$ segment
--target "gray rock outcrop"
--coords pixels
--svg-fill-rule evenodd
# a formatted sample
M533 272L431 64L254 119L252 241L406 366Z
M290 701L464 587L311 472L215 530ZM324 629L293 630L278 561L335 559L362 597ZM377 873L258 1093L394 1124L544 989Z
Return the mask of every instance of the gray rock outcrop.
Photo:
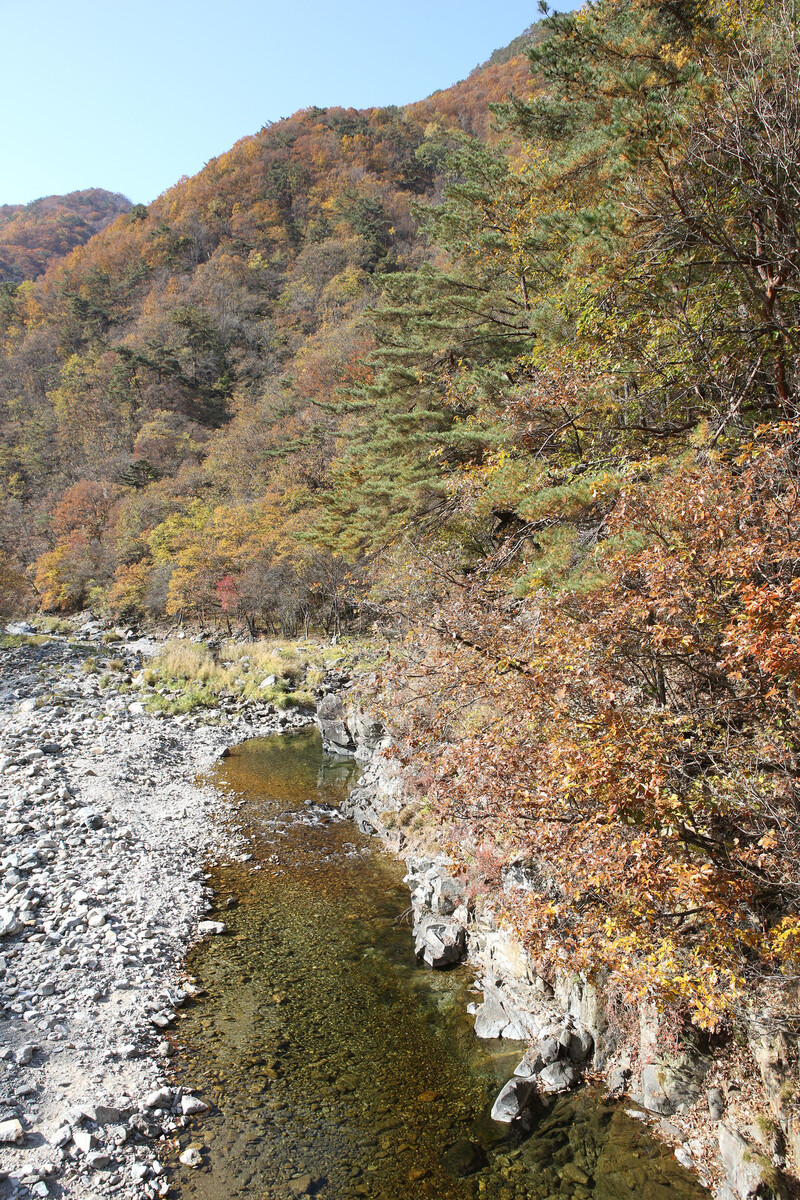
M340 697L333 692L321 699L317 707L317 723L319 727L325 750L329 752L351 755L356 752L356 744L347 725L344 706Z
M779 1174L775 1168L759 1154L758 1149L735 1129L724 1123L719 1126L719 1147L729 1189L738 1200L782 1200L786 1193Z
M456 918L445 918L433 913L423 915L415 925L414 935L415 953L431 967L440 968L451 966L463 960L466 952L466 933L464 925Z
M477 1037L527 1040L529 1048L494 1102L492 1118L507 1123L518 1121L541 1093L559 1093L578 1085L584 1068L607 1073L617 1094L627 1093L645 1109L663 1116L683 1114L700 1099L712 1057L701 1037L685 1040L678 1050L665 1054L663 1021L653 1007L639 1006L639 1046L629 1047L630 1029L610 1012L602 975L590 980L564 967L544 978L503 916L504 898L531 891L549 892L548 866L524 857L502 868L502 896L468 896L447 855L433 851L427 859L408 854L426 834L417 784L407 781L399 758L374 753L389 744L385 732L343 703L340 710L331 702L325 709L328 718L341 723L334 731L340 745L349 736L366 768L350 797L354 819L365 832L380 834L394 852L405 853L417 952L430 966L449 966L467 956L478 975L483 999L469 1006ZM720 1144L727 1155L726 1200L776 1200L775 1170L735 1132L721 1125ZM772 1038L753 1048L765 1082L772 1080L777 1115L779 1092L786 1093L785 1054ZM709 1091L709 1113L718 1122L725 1113L724 1097ZM675 1158L689 1170L699 1169L693 1151L679 1145ZM784 1105L779 1118L790 1143L793 1125ZM634 1069L644 1062L641 1075Z
M796 1051L792 1046L792 1038L787 1030L768 1026L764 1027L754 1022L749 1035L750 1048L759 1070L766 1095L772 1112L796 1161L800 1162L800 1106L796 1103L797 1083Z

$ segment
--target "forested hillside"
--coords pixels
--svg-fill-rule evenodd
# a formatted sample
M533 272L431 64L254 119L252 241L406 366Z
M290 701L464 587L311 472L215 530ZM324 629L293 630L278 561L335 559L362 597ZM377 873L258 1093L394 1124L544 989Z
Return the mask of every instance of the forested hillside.
M469 80L409 110L307 110L243 140L194 178L180 182L150 207L137 206L38 281L7 292L1 317L5 352L0 381L3 550L17 568L37 562L33 579L46 607L67 609L101 601L124 613L218 614L220 610L291 631L306 616L332 620L347 567L307 536L333 483L331 469L344 448L338 437L352 424L339 390L371 375L364 358L374 339L365 311L377 301L387 276L416 268L433 254L420 237L412 205L439 195L448 138L487 130L489 102L529 87L528 63L520 58L474 72Z
M536 864L539 883L513 915L539 960L603 972L622 1002L653 996L711 1030L755 1004L794 1005L800 964L798 642L798 385L800 249L800 50L794 9L777 5L603 0L537 26L525 58L499 56L460 85L404 110L308 109L245 140L145 209L139 205L39 279L4 295L0 392L3 555L18 583L26 572L46 610L99 606L119 615L231 621L291 635L307 624L411 634L391 643L381 691L418 762L420 792L453 833L453 848L480 887L497 886L504 863L521 856Z
M65 255L111 223L122 212L129 211L132 205L124 196L93 188L60 196L48 196L25 205L0 205L0 283L17 283L39 277L49 265Z

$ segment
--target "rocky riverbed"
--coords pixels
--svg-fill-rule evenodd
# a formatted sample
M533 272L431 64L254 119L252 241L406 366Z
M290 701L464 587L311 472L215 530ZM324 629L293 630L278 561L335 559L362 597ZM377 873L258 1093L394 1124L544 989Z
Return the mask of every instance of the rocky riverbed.
M121 634L110 648L107 631L92 621L80 629L81 645L61 638L10 638L0 645L0 1091L0 1198L55 1195L81 1199L166 1195L179 1146L184 1167L204 1166L189 1134L215 1099L181 1070L177 1087L169 1058L196 983L185 971L186 950L197 941L224 931L224 911L210 921L212 864L238 862L245 871L260 869L241 835L238 798L199 781L226 748L237 742L310 724L308 711L277 711L263 699L228 698L214 708L169 717L143 668L156 645ZM393 852L406 858L418 955L432 966L448 966L469 952L482 981L483 1003L474 1005L475 1033L485 1038L522 1037L534 1045L494 1104L496 1120L512 1122L539 1092L559 1092L578 1080L581 1068L609 1073L617 1055L615 1033L593 993L574 980L554 990L538 977L488 907L469 908L437 845L409 844L407 821L419 819L393 757L376 754L388 737L379 724L330 693L345 677L327 672L319 723L333 750L354 752L367 766L344 809L367 834L380 832ZM639 1114L675 1146L675 1159L717 1185L720 1200L784 1194L774 1170L785 1154L779 1126L751 1124L760 1106L751 1060L780 1097L787 1078L774 1037L751 1045L752 1058L720 1065L687 1056L650 1058L633 1092L630 1070L621 1070L618 1089L644 1102ZM643 1014L641 1060L656 1023ZM526 886L523 872L506 885Z
M0 1197L59 1195L81 1198L167 1194L170 1141L206 1108L202 1098L168 1086L169 1034L194 986L181 969L188 945L223 928L218 922L203 922L211 902L204 872L211 858L245 858L237 839L235 813L218 791L196 782L232 741L306 724L310 717L299 712L281 713L258 703L176 717L148 714L136 684L152 644L131 639L108 649L100 640L101 628L89 625L81 631L82 646L60 639L8 639L0 654ZM117 660L112 680L100 674L104 654ZM97 671L86 660L90 653L98 657Z

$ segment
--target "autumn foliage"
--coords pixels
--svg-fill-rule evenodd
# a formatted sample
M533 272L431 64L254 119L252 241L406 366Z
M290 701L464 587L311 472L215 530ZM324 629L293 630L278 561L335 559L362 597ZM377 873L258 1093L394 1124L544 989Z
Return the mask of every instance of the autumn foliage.
M607 536L593 557L604 583L583 593L534 591L523 601L487 599L483 585L467 585L441 603L426 642L389 675L386 699L400 693L414 715L407 742L432 762L431 801L452 833L452 848L468 870L472 858L490 847L506 862L521 860L533 867L538 885L511 903L513 917L543 970L568 965L605 978L627 1001L653 997L672 1002L705 1028L744 1010L755 975L795 974L800 958L797 871L795 692L800 661L795 597L800 559L800 495L794 462L799 430L794 424L763 432L732 464L717 461L661 471L657 484L630 482L608 518ZM619 532L638 535L635 551L614 544ZM765 499L765 484L778 479L785 486Z
M40 276L50 264L61 258L112 222L119 214L130 210L133 206L124 196L95 188L60 196L49 196L25 205L0 205L0 282L17 283Z
M800 969L798 641L800 437L800 38L793 9L776 6L601 0L577 13L551 17L457 86L404 109L308 109L243 141L149 206L126 213L38 280L5 290L0 307L0 547L17 579L28 570L46 608L97 604L126 617L156 616L279 632L368 630L387 641L387 665L371 699L407 722L399 752L417 764L423 789L467 875L492 863L494 889L509 862L524 861L532 887L503 893L502 902L545 973L560 965L601 976L624 1000L654 999L711 1030L762 1000L785 1006Z

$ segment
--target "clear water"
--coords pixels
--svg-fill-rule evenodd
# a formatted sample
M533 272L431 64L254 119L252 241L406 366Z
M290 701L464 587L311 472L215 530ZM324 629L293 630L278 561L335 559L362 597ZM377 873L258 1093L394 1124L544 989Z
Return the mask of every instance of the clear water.
M195 1123L180 1144L202 1147L204 1164L198 1171L179 1167L175 1181L181 1198L278 1200L310 1194L328 1200L485 1197L489 1200L546 1200L550 1197L663 1200L702 1195L688 1174L618 1107L591 1093L549 1102L527 1135L489 1120L489 1107L500 1085L509 1077L524 1047L515 1043L478 1041L465 1012L472 980L467 969L432 973L414 961L402 868L334 811L351 783L353 765L324 758L316 731L246 742L218 765L216 782L242 799L240 816L251 837L255 861L214 870L218 912L229 931L195 949L188 964L204 990L180 1022L175 1078L198 1087L215 1110Z

